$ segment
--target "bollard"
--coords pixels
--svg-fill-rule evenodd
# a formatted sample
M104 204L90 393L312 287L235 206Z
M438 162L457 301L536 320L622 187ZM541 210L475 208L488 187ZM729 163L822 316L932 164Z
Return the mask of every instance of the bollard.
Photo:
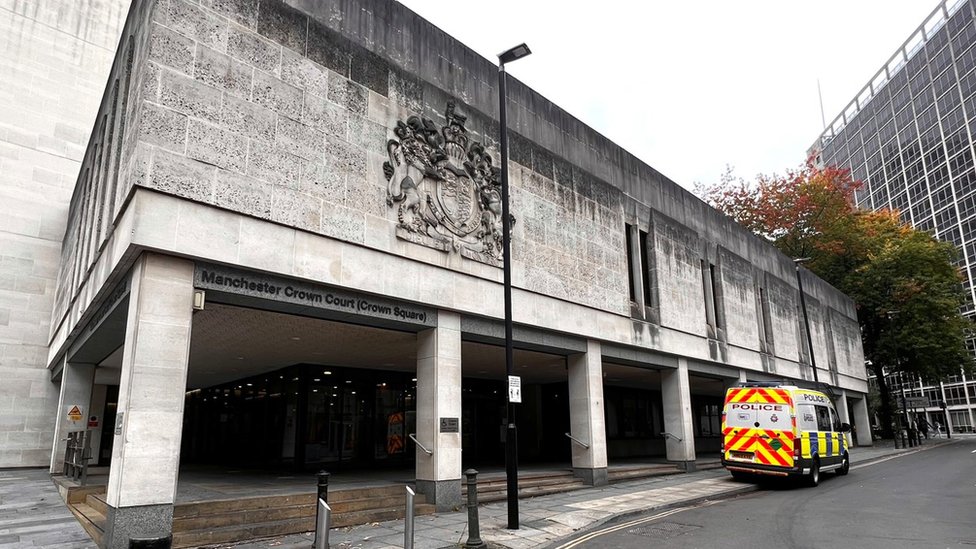
M414 543L414 519L415 521L414 506L415 493L410 487L406 487L406 501L405 518L404 541L403 549L413 549Z
M329 549L329 533L331 518L331 509L325 500L319 499L317 507L317 513L315 537L314 545L315 549Z
M322 469L317 475L318 484L317 485L317 498L326 502L328 501L328 488L330 473Z
M467 478L466 482L468 490L467 494L468 522L469 537L463 546L466 549L483 549L487 547L486 543L480 538L480 529L478 512L477 493L477 477L478 471L473 469L469 469L463 472Z
M330 473L324 470L322 470L317 473L317 501L318 503L316 507L316 544L318 539L318 531L319 525L322 519L322 501L327 503L328 497L328 488ZM327 505L326 507L330 512L331 510ZM327 533L328 528L326 528L326 537ZM326 548L329 546L326 542Z

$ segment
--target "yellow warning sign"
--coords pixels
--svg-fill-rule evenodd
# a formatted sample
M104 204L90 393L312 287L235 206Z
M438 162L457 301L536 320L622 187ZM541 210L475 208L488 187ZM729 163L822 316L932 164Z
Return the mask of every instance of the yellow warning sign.
M68 410L67 416L70 421L80 421L83 416L82 412L79 406L75 405Z

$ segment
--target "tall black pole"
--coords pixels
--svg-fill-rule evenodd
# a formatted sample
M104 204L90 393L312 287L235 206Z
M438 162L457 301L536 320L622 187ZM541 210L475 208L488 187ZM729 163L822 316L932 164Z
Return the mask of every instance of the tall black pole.
M511 219L509 211L508 143L506 111L506 75L503 62L500 61L498 74L499 82L499 111L500 133L501 165L503 244L505 338L505 356L507 376L513 376L513 335L510 238L511 234ZM507 485L508 529L519 529L518 486L518 463L517 434L515 415L515 406L509 398L506 439L506 469Z
M819 384L819 382L812 341L812 337L802 283L799 264L795 262L796 275L801 305L806 331L806 335L810 356L810 361L815 382Z

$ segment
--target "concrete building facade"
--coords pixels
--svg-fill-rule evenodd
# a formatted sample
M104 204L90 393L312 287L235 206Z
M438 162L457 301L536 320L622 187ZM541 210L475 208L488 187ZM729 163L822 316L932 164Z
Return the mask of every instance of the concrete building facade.
M307 468L404 466L413 469L418 489L442 509L460 504L462 467L502 456L508 386L503 355L500 187L498 173L496 67L402 6L389 0L325 3L301 0L149 0L132 2L68 208L42 371L61 392L49 416L56 441L80 427L69 414L75 407L98 420L94 459L110 466L104 546L123 547L129 538L168 534L180 468L190 462ZM741 380L813 380L810 353L840 403L841 421L867 426L867 382L853 302L767 244L514 79L509 88L515 366L522 383L517 413L520 459L564 462L591 484L606 483L608 462L638 456L659 456L692 469L698 454L718 451L723 389ZM807 348L796 277L802 276L814 348ZM51 446L44 461L59 470L64 449ZM869 429L859 429L856 443L870 444Z
M128 7L128 1L115 0L72 2L45 0L30 1L0 1L0 196L0 388L0 406L5 410L0 420L0 467L30 466L48 462L53 439L53 415L58 398L58 385L52 384L46 362L60 250L71 197Z
M941 241L952 242L959 250L959 266L967 299L962 311L969 319L976 315L976 167L972 138L976 128L976 32L974 25L974 1L947 0L938 5L818 139L811 150L821 164L848 168L854 178L865 183L855 196L859 207L876 210L891 209L899 211L903 220L918 229L928 231ZM893 377L893 390L913 396L930 398L925 412L932 424L937 421L960 431L972 431L976 422L976 382L961 372L944 380L911 380ZM967 341L970 352L976 354L976 339ZM940 403L947 402L947 411L942 411Z

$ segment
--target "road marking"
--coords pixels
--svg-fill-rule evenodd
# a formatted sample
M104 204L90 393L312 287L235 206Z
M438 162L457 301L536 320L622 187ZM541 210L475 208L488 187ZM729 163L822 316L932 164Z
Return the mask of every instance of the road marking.
M559 546L553 549L572 549L580 544L609 533L611 533L663 518L689 510L713 505L722 502L719 500L710 500L697 505L676 508L659 513L649 517L645 517L633 520L613 526L602 528Z

